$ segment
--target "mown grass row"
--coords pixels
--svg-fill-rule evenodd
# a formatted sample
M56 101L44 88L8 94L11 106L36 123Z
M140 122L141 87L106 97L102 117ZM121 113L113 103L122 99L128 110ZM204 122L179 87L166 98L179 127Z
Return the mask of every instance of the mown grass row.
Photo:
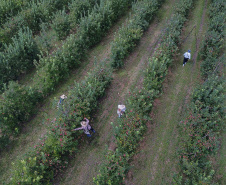
M149 115L153 106L154 99L159 96L162 88L162 84L167 73L167 69L173 59L174 54L178 49L179 37L189 11L192 7L193 0L181 0L175 7L174 13L166 26L165 31L161 35L162 39L158 46L158 48L148 62L148 66L144 74L143 88L133 90L129 93L126 105L127 107L125 117L118 119L118 122L114 124L112 123L117 146L116 151L107 151L106 156L106 160L100 170L100 174L93 178L95 184L101 185L108 184L123 184L127 173L130 167L129 162L135 153L143 134L146 129L146 122L150 119Z
M179 174L175 175L174 180L175 184L217 184L221 182L215 182L214 178L215 172L212 167L210 156L214 156L218 152L219 146L219 140L221 131L224 129L225 115L225 108L224 104L225 98L225 82L224 75L222 75L221 70L224 66L223 61L221 58L224 40L224 34L225 15L224 17L225 9L225 2L221 0L212 0L209 10L210 21L208 26L208 30L203 44L202 53L203 60L201 64L201 69L202 75L205 81L201 86L195 89L192 95L191 103L188 108L188 113L184 120L180 122L179 126L180 128L180 137L182 141L178 152L181 166L181 170Z

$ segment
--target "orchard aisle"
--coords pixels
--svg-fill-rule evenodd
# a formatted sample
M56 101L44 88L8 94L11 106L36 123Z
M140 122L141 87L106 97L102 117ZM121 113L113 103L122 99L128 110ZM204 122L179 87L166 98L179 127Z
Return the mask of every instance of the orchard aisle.
M118 71L114 74L114 78L112 83L105 97L100 104L100 108L98 112L95 116L94 120L91 120L91 124L99 134L100 137L98 137L89 145L85 145L80 148L80 151L71 162L67 170L56 180L54 184L85 184L83 185L93 184L93 179L97 174L100 167L99 166L104 159L104 155L106 147L106 145L110 145L113 138L113 135L111 127L110 122L114 122L118 118L116 112L118 103L124 103L126 98L125 95L132 86L137 83L137 81L140 77L144 70L148 58L154 50L157 41L162 30L163 30L167 20L171 15L173 10L173 5L175 1L166 0L156 17L148 29L143 36L138 46L134 51L127 59L124 68ZM61 176L63 178L60 180Z
M144 140L141 142L139 152L138 154L134 156L134 160L131 164L135 166L130 171L125 184L134 185L141 184L139 185L154 184L172 184L173 175L177 170L178 162L176 153L179 140L177 130L177 126L183 115L191 94L194 87L197 86L200 80L199 73L200 68L197 59L198 54L201 44L200 44L204 36L206 24L206 12L207 0L201 0L194 3L194 9L190 10L189 20L185 26L182 36L182 41L185 39L195 25L196 25L196 29L192 32L181 46L177 56L169 70L168 76L163 86L163 95L158 99L156 99L152 114L152 123L148 123L148 128L147 132L144 136ZM184 67L182 66L183 58L183 53L189 49L191 49L192 59Z
M46 99L41 107L37 108L37 113L26 126L18 137L16 141L12 143L8 149L0 153L0 182L7 179L9 175L11 167L11 163L22 156L28 151L30 147L32 147L39 142L39 138L45 135L47 127L47 125L43 123L43 119L47 118L54 119L56 112L54 107L52 107L52 103L55 97L59 98L62 93L67 94L69 86L73 86L75 81L79 81L83 79L87 74L93 68L95 64L94 59L96 57L98 62L99 62L109 56L110 50L110 43L113 41L115 32L117 32L121 25L125 23L127 18L128 18L130 13L127 11L126 15L119 19L108 33L101 43L91 49L88 56L82 63L79 69L73 70L71 74L69 79L66 79L63 83L59 85L56 91L50 96Z

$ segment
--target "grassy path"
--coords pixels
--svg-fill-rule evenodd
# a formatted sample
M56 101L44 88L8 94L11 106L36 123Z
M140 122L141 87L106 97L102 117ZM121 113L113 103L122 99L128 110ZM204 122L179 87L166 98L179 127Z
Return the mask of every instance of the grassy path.
M112 144L112 135L113 135L111 127L110 122L114 122L117 118L116 109L117 111L117 105L125 102L126 94L133 85L137 83L137 79L140 79L142 72L145 68L146 62L151 53L155 47L158 37L165 25L166 21L170 16L173 10L173 5L175 1L166 0L158 14L141 40L138 47L135 50L126 60L124 68L114 73L114 79L110 87L107 92L106 96L101 101L100 106L98 112L93 120L91 120L91 124L99 134L99 135L91 145L84 145L80 148L80 152L76 154L75 158L71 160L70 165L66 171L61 175L62 179L58 178L54 184L80 184L85 185L92 184L93 177L97 174L100 167L99 166L104 159L105 148Z
M128 11L127 14L120 19L113 27L108 33L101 43L91 49L90 53L81 65L79 69L73 70L71 74L69 79L66 80L58 86L57 90L50 96L45 100L41 106L37 108L37 113L24 128L22 132L19 137L15 138L14 142L10 144L6 151L2 151L0 154L0 181L8 179L12 162L24 155L28 151L30 147L39 142L39 138L45 134L47 126L42 121L47 118L53 119L56 113L55 111L55 107L52 107L52 103L55 97L57 97L57 101L59 96L63 94L67 94L68 88L69 86L73 86L74 81L79 81L83 79L89 71L93 69L94 63L94 57L98 58L98 62L102 60L108 56L110 52L110 44L113 40L115 32L126 22L126 18L130 16Z
M152 114L153 119L152 124L148 122L148 130L144 137L144 139L140 145L140 152L134 157L134 161L132 163L134 166L131 170L126 184L130 185L135 184L145 185L148 184L171 184L173 174L177 171L178 161L176 158L176 153L179 140L177 130L177 125L183 116L186 105L189 101L190 95L193 89L199 82L199 65L197 58L201 41L204 35L206 25L204 25L206 14L206 0L201 0L194 3L194 8L189 15L189 19L184 28L182 36L182 41L184 40L195 25L196 25L196 29L189 35L185 42L181 44L180 50L171 67L170 67L168 76L164 84L164 92L162 96L154 102L155 103ZM182 64L183 58L183 53L189 49L191 49L192 59L183 68Z

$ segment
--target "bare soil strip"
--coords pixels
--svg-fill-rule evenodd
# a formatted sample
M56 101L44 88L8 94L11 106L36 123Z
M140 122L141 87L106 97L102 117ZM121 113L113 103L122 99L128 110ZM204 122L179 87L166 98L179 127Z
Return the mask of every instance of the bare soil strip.
M147 58L150 56L154 49L158 38L166 23L166 21L170 16L173 10L173 4L176 2L174 1L167 0L162 7L155 19L151 24L149 28L145 33L140 42L138 46L130 56L126 60L124 68L114 73L114 78L112 83L105 96L101 101L99 105L100 105L98 112L92 120L91 118L91 124L99 134L90 145L83 145L80 149L79 153L75 155L75 158L71 160L70 165L66 171L56 180L54 184L71 184L86 185L93 184L93 179L97 174L100 167L99 165L104 161L105 157L105 149L110 145L111 148L113 137L112 129L110 123L110 122L114 122L118 118L116 113L117 105L125 102L126 95L131 87L135 84L137 84L137 79L139 79L145 68L147 62ZM60 177L62 177L61 181Z
M48 118L53 119L56 113L55 111L55 107L52 107L52 103L55 97L59 98L62 93L67 94L69 86L73 86L75 81L79 81L83 79L89 71L93 68L95 64L94 59L96 57L98 62L104 59L109 55L110 51L110 43L113 41L115 32L117 32L121 25L125 23L127 18L128 18L130 13L128 11L127 14L120 19L113 27L109 32L107 36L105 37L101 43L91 49L90 54L88 55L86 60L84 60L79 69L73 70L71 74L69 79L65 80L62 84L60 84L55 93L54 93L44 101L43 105L37 108L37 113L24 128L22 132L18 138L16 138L14 142L10 144L10 146L7 150L0 153L0 182L7 179L9 176L11 165L11 163L22 156L28 151L30 147L32 147L39 142L39 138L43 136L46 132L46 126L43 122L43 120Z
M134 157L134 161L131 164L135 166L131 170L126 184L133 185L141 184L139 185L154 184L172 184L172 180L173 174L177 171L178 163L176 152L177 150L179 140L177 130L177 125L184 113L184 103L188 103L190 95L193 89L199 82L199 64L196 62L201 40L203 39L204 33L203 25L206 15L206 5L205 0L202 0L195 3L194 8L190 14L189 19L184 28L182 36L182 40L186 38L192 28L196 25L196 30L190 34L185 43L180 48L178 55L175 59L172 66L169 70L168 76L164 84L163 91L164 89L163 95L155 101L155 105L153 109L152 116L153 119L152 124L148 122L148 130L144 137L144 139L141 143L139 153ZM183 58L183 53L189 49L192 49L192 61L188 62L184 67L182 66ZM196 34L199 39L198 41L196 38Z

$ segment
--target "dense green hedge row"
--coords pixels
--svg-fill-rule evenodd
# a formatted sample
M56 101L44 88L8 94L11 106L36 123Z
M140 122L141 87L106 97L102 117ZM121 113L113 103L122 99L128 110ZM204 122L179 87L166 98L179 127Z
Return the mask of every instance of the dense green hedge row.
M60 106L57 117L52 121L48 119L46 121L49 125L48 132L44 137L40 139L40 143L38 143L25 155L23 159L15 162L9 184L51 184L53 178L67 166L68 162L68 156L77 150L78 145L82 133L78 131L72 133L71 130L77 127L80 127L80 121L85 117L89 118L91 116L92 112L96 110L98 99L103 96L105 91L112 79L112 73L109 67L102 65L95 68L92 73L88 74L85 80L80 83L75 83L74 88L70 90L67 96L68 98ZM56 107L56 102L52 105Z
M77 0L73 0L70 4L69 2L68 8L70 12L69 17L71 23L74 24L78 24L82 16L83 18L84 16L90 14L87 12L90 12L95 4L99 4L100 2L100 0L82 0L84 1Z
M43 97L41 93L40 94L36 88L32 88L19 85L19 84L14 82L10 82L8 86L8 87L3 94L1 99L0 100L0 127L1 131L0 136L0 149L4 148L9 142L10 135L11 136L16 135L19 133L23 123L29 120L31 116L34 112L34 108L37 103L37 102L41 101Z
M226 20L225 15L226 9L224 0L219 0L217 1L213 1L209 10L209 12L210 20L208 29L207 34L206 33L204 44L203 42L202 56L204 60L201 65L201 71L203 76L207 78L208 74L212 72L220 62L218 57L221 52L223 48L224 38L225 22ZM223 59L224 61L224 56Z
M100 2L100 0L86 0L82 1L78 0L73 0L72 2L68 4L68 8L70 13L68 14L66 9L56 12L53 16L51 27L56 31L57 35L60 40L64 39L65 37L69 35L70 30L78 24L81 18L88 14L88 12L92 10L95 4L99 4Z
M15 16L10 19L5 23L4 23L0 29L0 45L1 47L4 43L6 44L10 42L11 42L11 38L16 34L21 27L29 27L34 33L38 31L40 31L41 27L40 26L42 22L48 22L51 20L53 13L60 9L62 9L72 0L63 0L65 1L59 0L33 0L28 3L28 8L23 9Z
M35 86L27 88L23 86L19 87L24 91L28 91L28 89L32 89L36 93L30 95L27 99L24 99L22 93L18 94L15 100L11 98L10 92L14 92L11 85L8 89L7 88L4 97L0 101L5 102L11 101L14 104L20 104L20 105L15 106L19 109L15 109L8 104L0 103L0 128L5 131L0 134L0 140L4 139L6 142L12 133L17 133L18 130L20 130L21 125L28 120L28 115L31 115L35 107L33 103L33 107L30 106L30 99L37 100L36 104L37 103L51 92L61 80L68 76L71 68L78 66L82 58L86 53L86 48L90 47L99 42L102 37L106 34L106 32L118 17L124 13L127 8L132 4L132 0L110 0L106 1L102 0L100 5L95 6L94 10L89 14L87 18L85 16L81 19L78 32L74 35L71 35L65 42L62 47L54 53L52 57L46 58L41 58L38 71L34 79ZM35 95L42 98L38 99L32 95ZM2 147L8 143L4 142L1 142L3 146ZM12 115L18 115L19 113L20 117L14 116ZM29 112L25 110L29 108ZM95 35L99 35L98 37ZM22 104L19 102L23 102Z
M0 26L6 22L9 18L15 15L20 11L21 11L22 8L26 7L27 4L28 6L28 1L26 0L1 0L0 3Z
M28 28L24 29L20 29L18 32L18 35L12 38L12 43L5 47L4 51L0 53L0 90L3 86L3 83L7 83L11 80L15 80L20 74L25 72L34 67L33 61L38 59L38 54L40 54L39 48L38 47L32 36L32 31Z
M151 0L153 1L147 0L145 1L139 1L133 4L132 8L133 10L134 16L130 19L127 22L127 24L122 26L119 31L115 37L111 47L111 64L113 68L118 68L123 66L123 61L127 55L128 56L131 51L136 45L142 36L144 31L148 28L149 24L159 7L162 2L163 1Z
M33 67L34 67L34 60L38 60L38 56L42 51L43 47L38 47L36 41L32 37L32 31L27 27L25 28L19 29L18 34L11 39L12 43L4 46L4 50L0 54L0 63L1 61L0 70L0 88L4 87L3 86L3 82L7 84L10 80L16 80L21 73L25 73ZM64 39L68 35L71 28L71 21L69 21L69 16L64 9L61 11L57 11L57 13L52 16L52 23L50 26L55 30L57 34L60 39ZM75 14L80 13L74 17L70 13L70 17L75 23L82 17L81 11L87 12L93 7L97 0L88 0L81 2L78 0L73 0L73 5L69 4L69 9ZM79 6L75 6L76 2ZM38 39L42 39L39 36ZM88 3L90 3L89 5L88 7ZM41 34L42 36L42 31Z
M188 110L187 109L188 114L185 120L180 122L181 138L181 143L179 151L179 156L181 167L181 174L177 175L174 179L177 184L211 184L213 179L214 171L211 166L211 163L209 159L210 155L216 154L219 147L219 137L220 132L224 127L224 122L225 118L224 111L225 108L223 104L225 100L223 83L225 83L225 81L217 76L213 75L208 77L207 81L194 91L191 104Z
M38 59L37 55L39 52L35 42L33 40L31 31L27 28L26 30L20 30L17 37L13 38L13 43L5 46L5 50L0 56L0 60L2 64L0 70L1 68L1 73L0 73L2 85L10 80L16 79L20 73L25 71L31 67L33 67L33 60ZM0 112L3 113L0 117L1 122L0 127L2 128L2 132L1 139L6 138L3 140L7 141L10 133L16 133L20 130L21 124L27 121L32 112L30 105L30 99L36 100L36 103L41 99L34 97L34 94L28 94L30 88L23 86L19 87L24 90L17 92L17 99L13 99L11 94L14 90L12 89L19 84L12 83L9 87L4 89L7 93L3 94L3 98L1 101ZM80 6L74 7L76 6L70 6L70 10L75 12L84 10L85 12L89 10L84 9L85 5L83 7L81 2ZM44 96L42 92L38 91L36 87L31 89L37 93L39 98ZM24 101L23 97L22 92L30 95ZM7 104L3 102L12 102L15 106L13 107ZM97 0L88 0L93 4ZM2 148L7 142L1 142ZM74 0L73 3L77 2L80 0ZM80 17L76 16L74 20ZM19 103L23 100L23 104ZM15 116L19 114L21 117ZM34 108L35 104L32 104ZM73 9L75 7L76 11ZM14 107L17 107L16 110Z
M131 4L132 0L111 0L105 1L101 0L100 5L95 6L94 10L87 16L83 17L80 21L79 27L76 34L72 34L67 38L62 47L55 51L52 56L41 58L38 67L37 74L34 79L35 84L40 87L40 90L46 94L54 90L58 83L63 79L69 75L71 68L78 67L82 59L86 54L87 49L98 43L106 33L119 16L123 14L128 8Z
M112 184L124 184L125 177L130 167L129 162L136 151L143 134L146 128L146 122L150 119L149 115L152 109L154 99L159 96L162 88L162 83L167 73L167 69L168 65L172 62L173 54L178 50L177 45L179 41L179 37L188 12L188 10L192 8L192 0L182 0L175 6L175 12L166 26L166 30L161 36L162 39L158 46L158 49L154 52L153 57L149 59L149 64L147 69L144 74L145 76L143 85L143 89L137 89L130 93L126 105L128 107L124 118L118 119L118 123L113 124L113 129L115 133L115 136L117 147L116 151L108 151L106 155L106 161L103 165L100 170L100 174L94 179L94 183L99 185Z
M188 114L185 120L180 123L181 136L182 140L179 152L179 156L181 167L181 173L176 175L174 179L176 184L215 184L220 182L214 182L213 178L215 173L211 165L210 156L216 154L219 148L219 139L221 130L224 129L225 115L225 108L224 104L225 100L225 85L224 87L225 81L223 77L219 77L220 74L218 70L224 65L219 68L220 56L224 41L224 26L225 18L224 14L225 10L225 2L221 0L213 0L209 8L209 14L210 18L209 27L206 36L206 38L203 43L203 51L202 55L204 59L202 62L201 67L202 74L205 80L203 84L193 92L191 104L188 109Z

